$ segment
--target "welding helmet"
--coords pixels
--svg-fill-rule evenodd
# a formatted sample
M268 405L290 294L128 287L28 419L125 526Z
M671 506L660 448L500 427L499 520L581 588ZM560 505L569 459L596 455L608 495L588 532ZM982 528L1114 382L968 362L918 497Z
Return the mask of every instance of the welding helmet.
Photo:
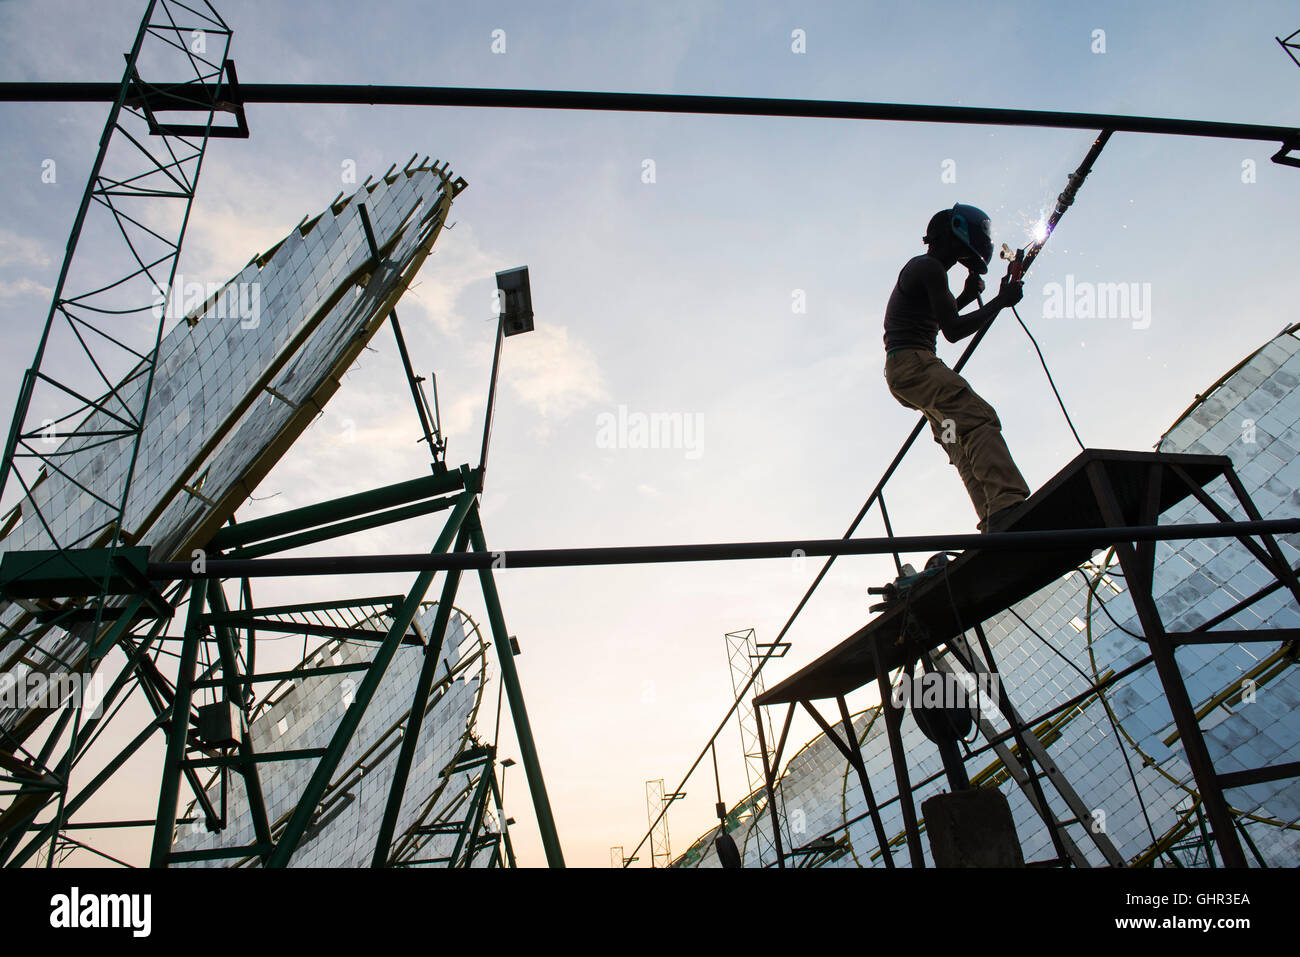
M986 274L993 252L990 217L984 212L975 206L958 203L951 209L937 212L929 222L925 239L926 243L943 242L950 238L955 239L958 247L958 260L971 271L978 274Z

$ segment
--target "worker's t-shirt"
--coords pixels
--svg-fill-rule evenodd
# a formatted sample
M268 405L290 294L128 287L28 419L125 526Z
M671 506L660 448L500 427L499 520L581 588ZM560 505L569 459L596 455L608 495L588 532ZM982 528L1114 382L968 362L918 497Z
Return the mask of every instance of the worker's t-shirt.
M887 353L899 349L924 349L932 353L936 352L937 335L939 330L938 320L933 314L928 295L923 284L917 276L917 266L929 257L928 253L910 259L901 270L886 307L884 322L884 344Z

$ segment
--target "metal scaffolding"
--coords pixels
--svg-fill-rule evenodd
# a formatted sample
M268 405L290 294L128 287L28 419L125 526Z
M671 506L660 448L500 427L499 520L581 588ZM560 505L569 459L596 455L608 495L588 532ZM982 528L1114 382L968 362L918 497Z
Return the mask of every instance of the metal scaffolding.
M235 106L237 80L228 54L232 31L208 2L196 7L175 0L150 0L114 92L97 154L77 211L34 358L24 375L0 466L0 494L15 481L24 499L6 517L3 535L20 522L40 527L48 565L73 570L80 579L78 609L63 615L25 614L7 628L6 638L29 649L27 659L51 677L58 673L89 676L143 606L158 610L168 607L152 586L145 587L122 609L110 596L124 548L136 542L138 530L126 527L125 519L151 395L158 345L162 337L182 244L209 138L248 136L242 108ZM22 744L34 727L30 722L0 735L17 795L0 816L0 831L54 801L54 833L67 813L67 783L76 756L70 751L55 763L50 747L35 755ZM79 536L62 523L56 508L44 500L42 485L56 474L105 507L104 521ZM162 122L154 96L163 84L169 89L166 111L187 114L191 123ZM58 717L59 731L72 715L74 739L84 728L79 707ZM216 124L219 113L234 114L234 126ZM88 549L95 549L93 561L78 560Z
M651 824L651 868L661 868L669 866L672 858L667 816L663 813L670 802L665 793L663 778L645 781L645 788L647 819Z
M1012 705L982 623L1086 559L1091 548L1063 542L1055 552L984 552L972 549L822 657L753 700L756 713L769 706L787 705L783 731L770 752L764 742L765 777L769 803L773 798L780 758L796 705L809 713L858 774L885 865L892 868L894 840L885 832L876 800L848 714L845 694L873 682L880 697L893 764L894 794L903 820L907 851L913 868L926 866L908 761L900 732L903 710L893 696L893 677L944 644L968 673L986 672L997 681L995 701L1010 730L998 735L981 723L990 750L1013 739L1021 767L1020 780L1051 837L1056 856L1037 865L1087 866L1062 823L1051 811L1043 783L1050 783L1078 816L1083 807L1040 743L1031 739L1030 727L1077 702L1077 697L1045 715L1026 720ZM1155 543L1129 539L1127 526L1154 524L1164 510L1191 496L1229 529L1234 518L1204 487L1222 478L1248 520L1259 521L1259 513L1226 456L1086 450L1026 502L1011 529L1068 528L1072 522L1111 527L1116 550L1151 654L1124 672L1154 663L1198 791L1197 813L1203 812L1221 861L1228 867L1247 867L1239 824L1224 794L1234 788L1300 776L1300 764L1292 762L1225 773L1216 772L1174 654L1176 647L1194 644L1278 643L1294 648L1300 629L1214 630L1273 589L1268 586L1187 632L1167 631L1152 596ZM1285 559L1273 534L1234 535L1277 582L1300 602L1300 579ZM843 741L815 708L814 699L834 698L843 722ZM954 754L943 757L950 781L963 760ZM1094 833L1100 851L1113 863L1113 850ZM786 855L778 836L777 858L784 867ZM1102 689L1100 681L1080 697L1088 698ZM980 654L965 639L973 630Z
M426 707L443 677L435 672L460 584L459 570L444 575L434 626L424 637L412 631L412 621L433 585L435 572L420 572L407 594L274 606L229 608L220 576L213 573L190 582L150 582L150 591L163 593L166 613L153 610L125 576L113 579L112 597L130 601L117 622L116 641L129 657L102 703L104 718L113 715L116 702L138 687L150 702L156 716L84 786L68 794L63 814L41 825L34 821L50 795L51 783L24 781L0 824L0 853L8 866L22 865L47 841L65 841L64 824L87 830L121 823L82 820L75 815L131 756L161 729L166 737L166 754L155 819L132 824L154 829L151 863L154 867L203 859L254 860L273 868L287 865L308 828L316 824L327 805L341 761L399 645L422 642L424 660L403 734L373 860L374 866L429 863L407 854L395 857L395 826ZM432 551L441 553L486 549L477 508L480 472L463 465L457 469L227 527L212 543L213 555L254 547L266 553L293 546L305 535L334 539L410 512L409 506L450 512ZM263 753L254 751L247 721L235 721L231 740L204 738L205 710L219 704L235 714L251 711L251 686L271 680L300 680L348 670L358 679L355 694L325 749ZM257 838L255 844L189 855L172 850L182 782L187 782L209 826L230 824L212 803L197 773L202 769L223 768L242 777ZM549 865L561 867L563 860L504 620L491 568L478 574L492 639ZM459 826L462 840L447 863L454 867L500 838L503 860L514 861L507 834L484 833L484 810L494 801L501 816L493 747L474 744L459 755L456 766L481 765L480 784L458 821L428 821L403 841ZM376 651L367 665L301 666L286 671L259 672L252 661L257 636L277 633L372 642ZM271 761L314 761L311 778L286 820L270 822L262 798L262 769ZM18 569L6 558L4 590L13 599L63 592L82 580L65 570L56 578L47 556L16 552L27 559ZM75 730L69 758L80 758L99 733L103 717L93 717ZM166 642L180 643L174 683L158 670L155 653ZM182 634L171 634L170 621L185 601ZM144 547L125 550L127 561L143 560ZM383 628L363 625L382 611Z
M341 765L400 645L422 645L423 659L409 709L394 737L393 773L370 862L375 866L515 864L497 777L496 746L468 735L446 772L475 782L448 807L425 806L414 828L398 822L425 716L452 676L437 671L463 572L444 573L433 626L424 634L414 623L439 573L420 569L407 593L259 607L249 577L225 575L206 559L271 555L440 512L447 516L432 551L446 555L487 549L478 512L484 465L446 468L444 440L415 375L393 306L409 277L377 305L378 318L341 353L346 365L386 319L392 324L431 461L431 474L234 525L239 493L215 502L187 486L212 511L193 538L196 558L181 577L151 571L147 529L124 527L137 459L181 244L208 137L248 135L229 51L230 31L209 4L200 9L172 0L151 0L119 83L33 365L24 378L2 466L26 494L2 530L42 528L46 538L5 553L0 568L0 595L22 614L6 626L4 644L65 677L108 679L108 690L92 707L77 698L27 710L15 726L0 731L0 863L21 867L47 847L50 866L76 848L122 863L71 835L111 828L150 829L152 866L215 861L286 867L306 837L326 824L346 778L366 771ZM250 730L266 683L310 680L324 675L350 675L356 689L323 748L257 750ZM507 631L492 568L483 566L477 580L548 863L562 867L563 859L514 661L519 646ZM94 819L94 799L146 746L162 737L165 753L153 817ZM366 663L318 666L306 655L296 668L274 671L257 665L257 640L291 635L310 641L360 641L375 649ZM69 540L41 495L41 483L57 473L112 510L109 519L89 534ZM189 853L174 846L177 826L198 823L218 832L233 826L225 794L233 776L240 780L254 842ZM312 770L285 816L272 820L263 789L276 762L305 762ZM419 231L422 252L410 260L417 269L443 225L452 197L466 185L442 167L416 166L398 173L439 176L443 193ZM357 275L339 282L363 284L375 273L402 278L376 240L364 203L357 204L372 258ZM257 481L311 419L308 408L246 478ZM457 834L450 855L421 857L433 836ZM117 240L127 266L110 275L115 262L95 229ZM182 75L141 78L166 60L180 56ZM96 485L78 477L104 460L129 463L119 475L92 468ZM125 727L131 701L147 704L145 726ZM161 115L181 110L200 116L202 123L165 122ZM175 207L173 233L163 232L164 207ZM214 124L217 113L232 114L234 125ZM185 789L194 797L190 811L180 811Z
M763 679L754 672L754 662L762 657L761 647L757 640L755 630L751 628L724 634L726 645L733 695L740 696L745 689L751 687L760 695L764 690ZM763 788L765 780L763 770L763 755L760 746L760 736L756 723L761 717L746 710L737 711L737 721L746 775L747 789L745 794L753 794ZM749 831L756 843L759 867L774 859L774 843L771 835L759 824ZM770 718L766 735L771 736ZM784 821L784 808L778 816ZM784 650L772 656L779 658ZM780 788L778 784L777 793L780 798Z

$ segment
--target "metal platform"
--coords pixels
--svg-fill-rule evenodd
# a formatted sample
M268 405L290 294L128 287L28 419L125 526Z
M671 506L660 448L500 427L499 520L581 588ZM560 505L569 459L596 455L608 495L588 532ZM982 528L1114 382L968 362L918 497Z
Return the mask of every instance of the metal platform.
M921 653L939 647L965 630L1026 598L1086 561L1099 547L1094 545L1066 545L1054 550L966 552L949 564L947 570L914 587L907 602L898 602L827 653L754 699L760 706L828 698L848 693L877 678L872 648L879 648L886 669L891 671L917 659ZM1230 460L1223 456L1088 449L1078 454L1063 470L1030 497L1006 532L1102 528L1114 524L1135 525L1149 491L1152 465L1178 466L1201 487L1232 468ZM1092 462L1101 468L1114 491L1122 522L1106 522L1087 469ZM1194 493L1186 484L1161 482L1158 512L1163 512Z

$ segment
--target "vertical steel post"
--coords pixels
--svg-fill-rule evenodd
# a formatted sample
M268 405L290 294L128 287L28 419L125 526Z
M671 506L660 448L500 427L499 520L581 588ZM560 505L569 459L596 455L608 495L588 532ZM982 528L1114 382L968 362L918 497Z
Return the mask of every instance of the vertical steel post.
M548 864L552 867L564 867L563 855L527 713L502 609L491 569L483 568L478 573L501 671L501 678L510 707L521 755ZM467 520L473 549L484 553L488 552L477 508L473 508Z
M868 807L879 846L885 858L885 865L889 870L896 867L888 840L865 766L860 747L851 719L844 696L839 694L836 699L847 740L847 745L852 751L854 756L850 760L858 774Z
M501 835L503 840L509 867L516 868L516 861L509 833L509 827L504 809L502 796L497 783L495 772L495 753L490 782L491 791L500 820Z
M249 727L244 721L238 746L239 760L238 769L244 781L249 813L252 818L257 844L269 848L272 843L272 836ZM218 623L214 628L224 681L224 692L228 703L232 701L245 712L244 685L241 681L235 649L235 634L228 625ZM214 615L225 615L229 610L220 579L215 579L208 584L207 593L208 605ZM261 856L263 863L267 860L265 851Z
M485 472L489 449L501 352L504 335L504 311L499 315L496 335L492 368L489 386L478 472L480 473L480 483Z
M919 869L925 867L924 853L922 848L916 814L901 733L902 711L893 705L891 685L876 645L873 641L872 655L876 671L882 711L886 720L886 727L895 774L899 803L903 818L910 859L913 867Z
M397 820L422 727L428 698L434 681L461 574L459 569L448 570L430 635L424 653L424 658L409 712L372 860L372 867L382 867L386 865ZM468 542L468 532L462 527L458 535L455 551L464 551Z
M460 866L469 867L474 855L474 840L486 801L489 780L495 755L489 755L482 767L479 781L474 790L470 804L467 808L464 822L459 831L455 845L448 861L448 868L454 868ZM466 848L466 858L463 865L457 864L463 848Z
M267 863L267 867L286 867L314 814L395 653L411 624L436 572L429 570L420 573L402 605L394 613L390 628L376 652L351 704L342 717L325 754L321 757L280 838ZM474 493L468 490L461 494L432 552L441 553L450 549L467 515L473 513Z
M774 779L775 775L768 757L762 719L761 706L756 702L754 706L759 738L760 752L762 756L764 776L764 783L770 815L772 823L774 843L777 854L778 868L785 869L784 854L776 805L776 798L774 786ZM791 704L791 710L795 706Z
M167 748L163 768L151 855L151 867L164 867L170 854L175 825L182 764L187 747L194 676L200 640L206 628L202 620L208 582L200 578L194 582L190 592L189 605L168 730Z
M1122 542L1115 545L1129 588L1129 594L1133 602L1181 739L1188 764L1192 771L1226 867L1247 867L1246 860L1235 831L1232 815L1225 799L1172 647L1167 640L1160 614L1152 596L1152 581L1145 564L1130 542ZM1103 518L1109 528L1127 524L1102 463L1094 462L1087 466L1089 479ZM1148 496L1138 520L1144 523L1157 521L1159 515L1152 513L1158 502L1151 493L1158 488L1160 466L1153 466L1149 477Z

